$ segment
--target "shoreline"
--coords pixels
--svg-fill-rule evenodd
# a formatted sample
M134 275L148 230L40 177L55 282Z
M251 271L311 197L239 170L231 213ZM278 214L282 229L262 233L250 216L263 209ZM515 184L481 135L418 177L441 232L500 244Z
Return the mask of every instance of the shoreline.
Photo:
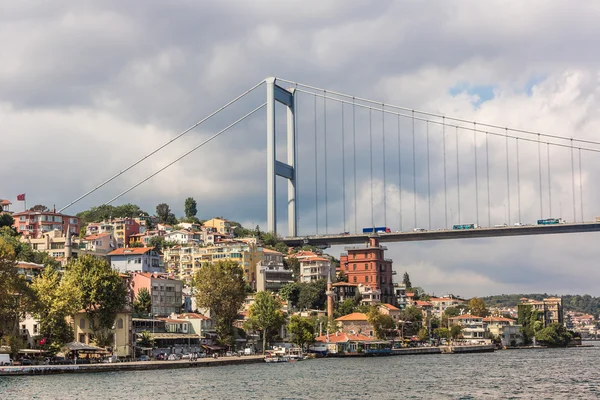
M184 360L170 361L143 361L93 364L69 365L43 365L21 366L12 366L0 367L0 376L30 376L49 375L71 373L125 372L130 371L137 371L169 369L194 368L249 364L260 363L264 363L264 357L261 355L252 356L232 357L213 359L203 359L195 361Z

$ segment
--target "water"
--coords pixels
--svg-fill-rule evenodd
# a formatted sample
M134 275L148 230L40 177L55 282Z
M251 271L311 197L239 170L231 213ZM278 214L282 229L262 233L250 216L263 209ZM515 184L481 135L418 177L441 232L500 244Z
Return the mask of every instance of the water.
M172 370L20 377L0 377L0 399L248 399L506 399L587 399L600 398L600 382L597 378L600 367L600 347L586 348L500 351L493 353L458 355L424 355L372 358L336 359L324 359L290 363L245 365Z

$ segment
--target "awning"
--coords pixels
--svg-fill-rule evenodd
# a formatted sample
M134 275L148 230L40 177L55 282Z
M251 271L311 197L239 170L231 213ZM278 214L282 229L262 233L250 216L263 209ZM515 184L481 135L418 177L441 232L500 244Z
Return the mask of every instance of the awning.
M47 352L46 350L36 349L21 349L17 352L20 354L42 354Z
M202 345L202 347L209 350L214 351L226 350L226 347L211 345Z
M75 351L94 352L105 352L106 350L102 348L91 345L86 344L79 342L70 342L65 345L65 347L67 347L69 351Z
M167 333L156 333L151 336L155 339L159 339L157 340L164 339L193 339L197 340L200 339L198 335L192 334L187 334Z

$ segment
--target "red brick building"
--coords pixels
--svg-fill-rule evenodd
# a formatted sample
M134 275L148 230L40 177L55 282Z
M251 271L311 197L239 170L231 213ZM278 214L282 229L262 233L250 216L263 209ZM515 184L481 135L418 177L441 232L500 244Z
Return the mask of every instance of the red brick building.
M381 290L381 303L397 304L394 294L393 277L395 273L392 269L392 260L384 258L384 253L387 248L379 245L379 241L377 237L371 237L366 246L353 246L344 248L348 253L343 253L340 257L340 267L348 278L348 282L365 286L369 286L374 290Z
M57 229L61 231L66 235L68 228L73 235L78 235L80 231L80 219L75 216L66 215L52 211L46 211L42 212L34 211L25 211L12 214L14 221L14 226L17 231L23 234L23 237L39 238L43 237L43 233Z

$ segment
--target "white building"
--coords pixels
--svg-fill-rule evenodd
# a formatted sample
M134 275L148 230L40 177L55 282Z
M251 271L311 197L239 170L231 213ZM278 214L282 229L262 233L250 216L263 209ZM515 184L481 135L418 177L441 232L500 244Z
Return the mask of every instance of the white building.
M165 234L165 240L169 242L174 242L180 244L201 243L201 235L199 232L195 232L184 230L174 230L176 231L171 231Z
M141 247L137 248L120 248L113 251L108 254L110 257L110 262L113 268L123 273L138 272L161 272L162 269L160 257L160 253L151 247Z

